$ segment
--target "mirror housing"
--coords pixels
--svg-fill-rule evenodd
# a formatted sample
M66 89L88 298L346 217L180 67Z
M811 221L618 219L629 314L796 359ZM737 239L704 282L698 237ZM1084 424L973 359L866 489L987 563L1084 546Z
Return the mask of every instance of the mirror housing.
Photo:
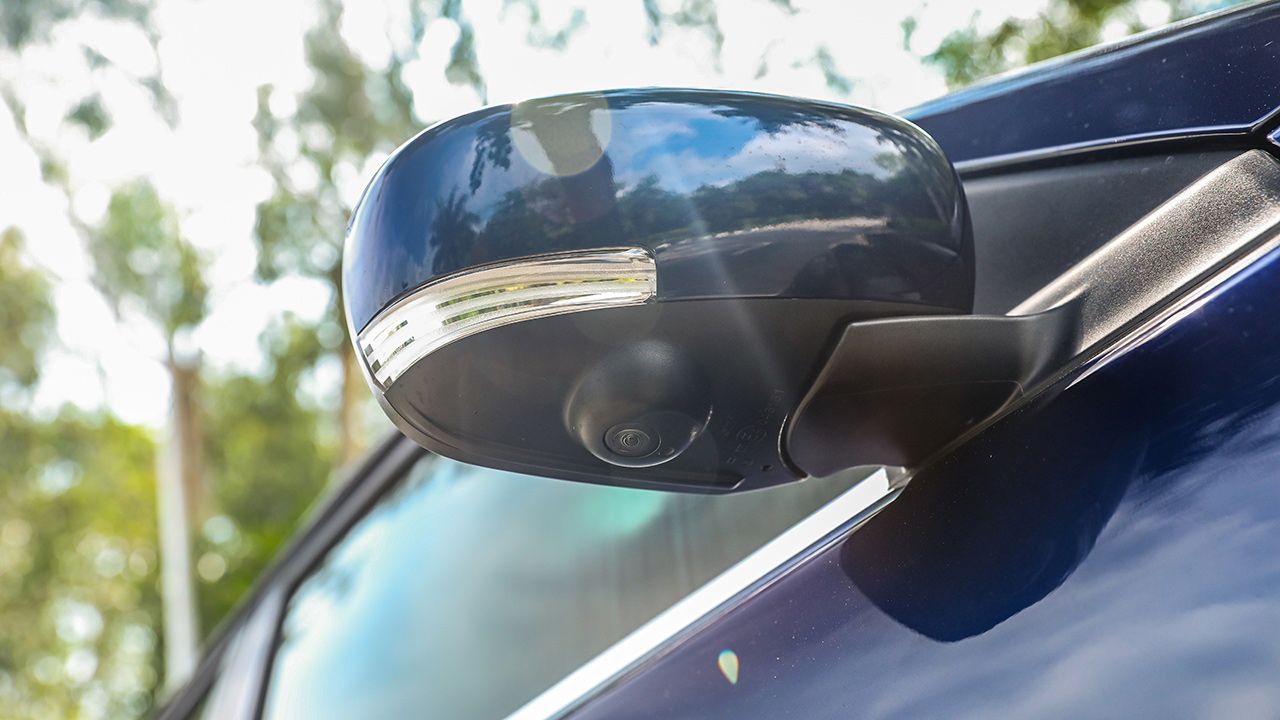
M812 473L787 453L787 426L829 358L857 323L904 318L964 316L972 312L974 271L971 231L963 190L947 157L923 130L897 117L841 105L736 92L645 89L569 95L486 109L433 126L398 149L371 180L348 227L343 272L344 302L357 354L383 409L401 431L430 450L462 461L507 470L590 482L701 492L741 491L797 480ZM822 464L823 468L880 463L874 456Z

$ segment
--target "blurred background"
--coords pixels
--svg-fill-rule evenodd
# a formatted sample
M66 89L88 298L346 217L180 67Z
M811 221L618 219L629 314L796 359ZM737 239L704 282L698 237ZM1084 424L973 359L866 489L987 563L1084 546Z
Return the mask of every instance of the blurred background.
M895 3L788 0L365 0L4 0L0 7L0 479L0 718L145 717L194 664L196 652L330 488L390 427L381 417L350 354L338 290L342 232L365 181L392 149L427 125L486 105L575 90L654 85L734 88L829 99L895 111L1006 70L1231 4L1192 0L962 0Z

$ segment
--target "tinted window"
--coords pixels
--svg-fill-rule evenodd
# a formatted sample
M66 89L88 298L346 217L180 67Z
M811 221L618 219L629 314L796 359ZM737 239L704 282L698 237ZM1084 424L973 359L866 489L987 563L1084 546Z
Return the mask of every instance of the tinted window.
M265 718L444 717L486 718L510 713L609 646L859 480L862 475L818 480L737 496L680 495L540 479L472 467L428 456L346 536L297 590L288 607L268 692Z

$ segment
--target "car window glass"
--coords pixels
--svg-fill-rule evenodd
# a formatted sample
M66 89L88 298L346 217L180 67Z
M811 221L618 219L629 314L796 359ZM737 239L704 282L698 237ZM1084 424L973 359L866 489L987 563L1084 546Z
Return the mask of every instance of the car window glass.
M494 718L506 715L865 476L865 472L732 496L684 495L542 479L488 470L428 455L360 521L300 585L288 605L267 694L265 718L438 717Z

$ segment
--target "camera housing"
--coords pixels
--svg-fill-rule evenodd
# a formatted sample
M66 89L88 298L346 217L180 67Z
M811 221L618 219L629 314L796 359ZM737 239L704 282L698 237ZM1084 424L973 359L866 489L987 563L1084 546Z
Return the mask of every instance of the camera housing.
M672 460L688 449L705 429L712 414L712 400L707 391L708 383L698 364L672 344L654 340L636 342L607 356L584 372L568 396L565 415L565 426L593 456L613 465L634 468L653 467Z

